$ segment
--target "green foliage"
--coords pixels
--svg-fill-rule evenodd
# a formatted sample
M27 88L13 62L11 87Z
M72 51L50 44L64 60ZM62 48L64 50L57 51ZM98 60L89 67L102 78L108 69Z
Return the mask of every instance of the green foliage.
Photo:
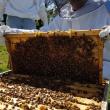
M58 14L57 10L49 10L48 13L48 21L51 22Z
M2 72L8 70L7 66L8 62L8 54L5 46L0 45L0 72Z

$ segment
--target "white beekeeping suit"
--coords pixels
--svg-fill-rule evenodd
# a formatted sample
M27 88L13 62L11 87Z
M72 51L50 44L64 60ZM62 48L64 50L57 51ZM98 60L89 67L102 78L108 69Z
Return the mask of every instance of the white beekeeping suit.
M65 30L72 29L81 30L96 29L100 29L104 26L106 25L110 25L110 12L109 7L110 9L110 4L108 4L108 2L100 2L99 0L98 0L99 2L97 2L93 0L88 0L84 6L80 9L78 11L74 11L72 12L71 13L71 8L68 8L70 9L63 12L66 14L64 16L60 16L62 15L56 17L49 25L45 25L41 30L45 31L54 30ZM109 40L105 42L104 54L104 58L103 67L104 78L109 78L110 80L110 68L109 70L110 66L110 40ZM107 29L101 33L102 37L106 35L108 35L110 38L110 27L107 28L109 29ZM70 13L68 12L69 11L70 11ZM110 3L110 0L109 2ZM66 7L65 8L66 10Z
M45 0L0 0L0 18L2 21L3 17L3 13L4 13L11 16L16 16L22 18L27 18L35 20L37 20L41 18L45 24L46 22L47 24L47 17L45 5Z
M4 20L3 19L3 15L5 7L6 2L5 4L6 1L5 0L0 0L0 21Z

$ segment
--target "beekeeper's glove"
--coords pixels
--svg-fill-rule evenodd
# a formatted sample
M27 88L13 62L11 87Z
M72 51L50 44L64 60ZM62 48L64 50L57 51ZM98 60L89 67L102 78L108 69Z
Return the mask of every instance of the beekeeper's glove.
M104 41L109 40L110 40L110 26L106 26L106 28L105 26L99 34L100 38L102 38Z
M5 25L1 25L3 26L0 26L0 37L4 35L6 31L6 30L10 30L10 27Z

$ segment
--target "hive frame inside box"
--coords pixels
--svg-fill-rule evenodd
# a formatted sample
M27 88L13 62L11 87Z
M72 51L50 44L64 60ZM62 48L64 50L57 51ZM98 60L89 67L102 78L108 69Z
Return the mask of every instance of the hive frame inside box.
M69 34L71 38L71 36L77 36L75 37L80 36L98 36L96 40L96 41L98 44L98 65L101 70L98 74L99 75L98 79L98 83L101 84L102 84L103 81L102 76L102 60L103 54L102 56L103 51L102 53L102 48L103 44L98 35L99 35L100 30L80 30L74 31L76 30L72 30L68 31L64 31L48 32L44 32L28 33L24 33L14 34L16 33L12 34L14 33L6 34L5 37L6 45L9 53L12 69L13 71L13 61L11 61L11 54L15 48L15 45L13 45L22 41L25 41L30 38L38 36L42 36L44 35L48 37L47 33L48 35L49 33L49 37L50 36L54 34L58 34L59 35L63 34L64 35Z

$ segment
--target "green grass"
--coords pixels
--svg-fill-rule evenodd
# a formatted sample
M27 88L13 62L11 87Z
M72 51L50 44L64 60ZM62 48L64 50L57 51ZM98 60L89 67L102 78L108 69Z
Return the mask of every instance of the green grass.
M6 47L2 45L0 45L0 72L2 72L8 70L7 66L8 62L8 55L6 49Z

